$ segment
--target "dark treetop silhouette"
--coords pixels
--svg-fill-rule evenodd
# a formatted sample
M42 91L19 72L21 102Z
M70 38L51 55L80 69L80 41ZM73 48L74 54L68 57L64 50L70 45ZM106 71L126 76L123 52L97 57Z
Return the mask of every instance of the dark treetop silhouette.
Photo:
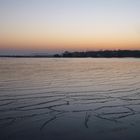
M54 55L54 57L87 57L102 58L108 58L117 57L115 58L119 57L117 58L126 57L135 57L140 58L140 50L102 50L104 51L100 50L102 51L94 51L78 52L70 52L66 51L60 55L58 54Z

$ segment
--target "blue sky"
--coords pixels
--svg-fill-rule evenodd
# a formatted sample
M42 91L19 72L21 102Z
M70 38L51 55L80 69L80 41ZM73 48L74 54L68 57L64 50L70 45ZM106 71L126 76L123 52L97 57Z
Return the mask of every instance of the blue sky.
M102 44L104 49L107 45L113 48L113 44L115 46L114 49L116 49L116 45L120 47L126 43L139 48L140 42L140 0L0 0L0 28L2 37L0 41L0 49L4 49L4 47L8 46L8 48L17 49L24 49L23 46L27 49L32 49L36 50L41 49L56 50L62 50L73 49L77 46L83 46L81 48L77 47L77 49L83 49L86 46L91 46L88 48L95 49L102 49ZM34 46L38 43L38 48Z

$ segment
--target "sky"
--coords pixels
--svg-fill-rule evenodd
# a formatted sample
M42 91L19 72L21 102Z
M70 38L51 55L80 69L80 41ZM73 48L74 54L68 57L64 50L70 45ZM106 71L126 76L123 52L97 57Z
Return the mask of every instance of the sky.
M41 51L56 52L68 50L76 50L80 51L91 50L112 49L110 50L119 49L140 49L140 0L0 0L0 52L12 52L21 51L19 52Z

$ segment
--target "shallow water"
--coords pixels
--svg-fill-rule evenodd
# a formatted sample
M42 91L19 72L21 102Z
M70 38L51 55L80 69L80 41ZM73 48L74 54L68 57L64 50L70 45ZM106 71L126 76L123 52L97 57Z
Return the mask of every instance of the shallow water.
M139 132L140 128L140 59L129 58L121 59L117 59L113 58L109 59L95 58L75 59L61 58L56 59L54 58L0 58L0 140L68 140L113 140L140 140L140 134Z

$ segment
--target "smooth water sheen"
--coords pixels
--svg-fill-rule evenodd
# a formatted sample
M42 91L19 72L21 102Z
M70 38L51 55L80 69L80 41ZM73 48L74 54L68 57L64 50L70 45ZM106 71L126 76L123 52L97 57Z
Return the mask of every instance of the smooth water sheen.
M51 58L0 58L0 140L140 140L140 64L140 59L129 58L121 59L113 58L109 59L81 58L78 59L74 58L57 58L59 59Z

